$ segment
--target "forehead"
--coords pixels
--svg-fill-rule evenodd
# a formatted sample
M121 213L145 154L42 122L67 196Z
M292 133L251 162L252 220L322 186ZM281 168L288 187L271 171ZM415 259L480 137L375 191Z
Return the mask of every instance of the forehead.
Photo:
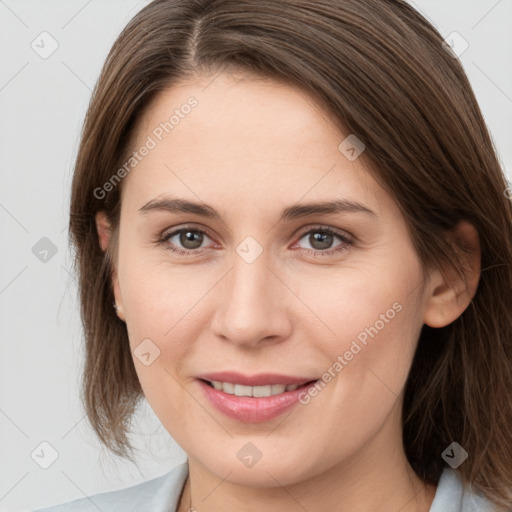
M359 159L351 162L338 148L349 134L340 132L326 112L304 91L282 82L222 74L180 83L159 93L153 100L139 121L135 134L134 151L146 145L152 147L125 179L130 194L149 201L155 194L176 193L176 189L190 197L201 198L203 194L219 201L242 196L246 209L261 205L261 198L267 203L286 195L288 202L296 202L306 194L309 200L355 195L375 204L383 191L370 176Z
M269 146L296 149L306 140L311 144L319 137L324 138L327 131L336 132L332 122L328 122L328 115L303 91L290 85L265 78L259 78L221 73L216 76L209 76L183 82L161 92L154 98L142 117L137 130L138 138L152 132L167 121L171 120L171 125L162 135L170 144L172 138L176 143L180 134L185 137L179 141L194 144L194 149L221 141L225 142L226 136L236 135L236 141L244 140L244 147L260 152ZM337 140L342 133L334 133ZM191 102L195 103L194 107L188 108ZM173 137L167 136L171 130Z

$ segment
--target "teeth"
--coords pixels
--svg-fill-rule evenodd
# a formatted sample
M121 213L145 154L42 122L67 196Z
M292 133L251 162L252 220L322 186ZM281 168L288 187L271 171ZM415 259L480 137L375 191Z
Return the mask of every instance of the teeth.
M220 390L228 394L233 394L237 396L260 397L267 397L276 395L288 391L294 391L300 386L296 384L290 385L283 385L279 384L260 386L249 386L217 381L210 381L213 386L216 390Z
M235 390L235 385L231 383L220 383L222 386L222 390L230 394L234 394Z
M234 394L238 396L252 396L252 393L253 389L251 386L247 386L238 384L234 384Z

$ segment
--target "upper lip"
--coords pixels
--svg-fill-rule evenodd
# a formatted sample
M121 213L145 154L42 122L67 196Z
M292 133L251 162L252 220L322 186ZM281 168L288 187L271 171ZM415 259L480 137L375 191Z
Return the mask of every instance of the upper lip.
M197 378L210 381L216 381L233 383L250 386L262 386L274 384L291 385L295 384L299 385L318 379L305 377L286 375L274 373L269 373L253 375L245 375L237 372L229 371L207 373L196 376Z

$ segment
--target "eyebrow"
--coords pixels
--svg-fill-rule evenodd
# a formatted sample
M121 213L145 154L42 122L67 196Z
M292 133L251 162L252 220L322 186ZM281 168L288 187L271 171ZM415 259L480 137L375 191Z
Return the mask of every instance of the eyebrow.
M280 221L294 219L308 216L316 214L319 215L345 213L362 213L376 217L379 217L376 213L367 207L359 203L345 199L339 199L337 200L318 202L312 202L293 205L284 209L281 214ZM214 219L223 222L221 215L213 208L207 204L195 202L178 198L161 198L151 200L137 210L142 214L144 214L155 211L165 211L175 213L190 213Z

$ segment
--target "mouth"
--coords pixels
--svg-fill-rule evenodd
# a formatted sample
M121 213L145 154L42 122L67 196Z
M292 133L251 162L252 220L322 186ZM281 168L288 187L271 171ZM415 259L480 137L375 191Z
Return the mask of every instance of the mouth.
M295 391L299 389L308 387L318 381L314 380L307 381L301 384L291 384L287 385L283 384L273 384L252 386L236 383L212 380L198 379L217 391L221 391L227 394L242 397L248 397L263 398L278 395L289 392Z
M213 375L207 380L204 375L196 379L204 395L212 406L218 411L239 422L246 423L260 423L272 420L302 402L300 397L308 392L308 387L314 386L319 380L310 380L285 376L257 376L249 377L237 374L238 379L232 378L236 375L226 373L225 375L218 374L214 377L230 380L213 380ZM247 381L257 381L259 385L249 385ZM243 384L235 380L246 380ZM276 380L281 380L281 382L270 384Z

